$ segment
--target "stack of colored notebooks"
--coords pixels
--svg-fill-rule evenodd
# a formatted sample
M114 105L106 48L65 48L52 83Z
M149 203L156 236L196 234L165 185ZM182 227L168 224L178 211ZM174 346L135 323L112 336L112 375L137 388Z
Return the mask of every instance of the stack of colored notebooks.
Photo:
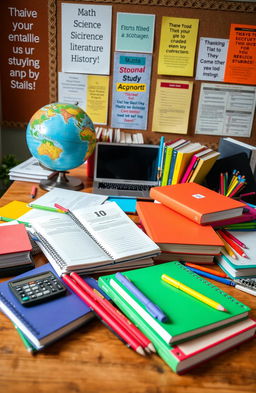
M72 331L78 328L93 318L93 313L89 307L68 287L65 295L48 301L44 303L37 304L29 307L23 306L10 289L9 282L14 280L21 279L37 274L42 274L49 271L56 274L52 267L49 263L22 274L16 277L6 281L0 284L0 309L13 323L22 335L28 349L32 351L40 350L57 340L65 336ZM97 281L91 278L86 278L89 284L98 290Z
M175 260L203 263L212 263L215 256L219 255L223 248L224 244L213 228L214 223L241 216L243 212L244 204L222 195L196 183L179 184L166 186L152 187L149 195L159 203L155 203L139 201L137 204L137 212L141 222L146 232L160 248L163 253L155 260L162 261L168 261Z
M200 363L253 337L256 329L256 323L248 317L249 307L238 301L191 271L179 262L170 262L145 268L132 270L122 273L142 294L147 300L140 296L120 279L120 273L100 277L98 283L101 288L139 329L151 340L161 358L177 373L183 373ZM161 278L164 274L189 288L190 293L168 284ZM161 323L158 313L154 313L150 307L149 301L164 313L166 321ZM215 304L203 301L200 297L191 296L191 290L205 296ZM219 309L212 306L217 303Z

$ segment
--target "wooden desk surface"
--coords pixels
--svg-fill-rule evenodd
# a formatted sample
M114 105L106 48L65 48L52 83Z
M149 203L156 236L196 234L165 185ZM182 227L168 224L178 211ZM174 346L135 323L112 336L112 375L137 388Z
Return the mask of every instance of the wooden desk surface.
M244 393L256 391L256 340L254 339L239 346L204 363L185 375L181 376L176 375L158 355L143 357L128 349L98 321L94 320L42 351L34 355L29 354L24 348L12 324L4 315L0 313L0 386L2 392L26 393L31 391L43 393L76 393L80 392L93 393L142 393L182 393L186 392L195 393L230 393L237 392ZM13 200L18 200L27 202L31 201L30 194L32 183L14 182L0 201L0 207ZM256 298L250 295L224 285L217 284L222 289L246 304L252 308L250 316L256 319ZM90 184L83 175L84 169L70 171L83 179L87 188L83 190L91 191ZM45 262L44 256L40 254L36 258L37 266ZM38 188L38 196L43 195L44 191Z

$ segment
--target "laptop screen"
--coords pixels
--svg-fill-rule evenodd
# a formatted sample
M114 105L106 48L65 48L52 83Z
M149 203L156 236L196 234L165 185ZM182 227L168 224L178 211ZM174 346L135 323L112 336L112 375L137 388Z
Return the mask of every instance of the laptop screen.
M143 144L139 145L103 143L97 143L96 149L95 166L94 179L111 179L130 180L146 182L155 182L157 179L157 166L159 145L147 145Z

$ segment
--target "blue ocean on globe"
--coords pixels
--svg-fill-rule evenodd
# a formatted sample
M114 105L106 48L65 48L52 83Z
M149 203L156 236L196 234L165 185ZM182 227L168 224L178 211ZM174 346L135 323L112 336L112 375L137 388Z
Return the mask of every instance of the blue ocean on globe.
M96 137L94 127L92 122L88 115L80 108L75 105L56 103L45 106L35 113L27 126L26 137L28 147L32 155L36 158L45 166L50 169L57 171L65 171L79 166L86 161L93 151L96 143Z

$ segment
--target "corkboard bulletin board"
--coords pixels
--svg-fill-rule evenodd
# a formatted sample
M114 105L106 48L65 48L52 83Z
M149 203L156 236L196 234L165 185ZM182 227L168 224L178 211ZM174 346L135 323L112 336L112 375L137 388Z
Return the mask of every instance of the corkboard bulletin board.
M148 125L147 130L143 132L145 142L154 144L158 143L161 135L165 135L167 139L174 139L181 135L175 134L163 134L151 131L152 127L152 120L155 92L157 78L180 80L189 80L194 82L192 101L189 121L188 132L186 137L194 141L198 141L216 149L219 140L219 136L199 135L194 134L197 113L200 88L202 81L198 81L193 77L171 76L157 75L157 68L161 23L162 16L189 18L199 19L198 42L201 37L224 38L229 38L230 24L240 24L255 25L256 16L256 4L247 2L211 1L200 1L144 0L122 0L100 1L96 0L90 1L69 1L57 0L57 48L61 48L61 3L93 4L112 5L112 32L111 55L110 77L109 110L108 119L111 119L111 98L113 67L113 57L115 48L116 22L117 12L155 14L155 33L153 55L150 97L148 115ZM254 119L253 129L250 138L237 138L246 143L256 145L256 119ZM61 54L57 49L57 70L61 72ZM129 132L138 132L134 130L126 130ZM197 52L196 50L195 65L197 60Z

